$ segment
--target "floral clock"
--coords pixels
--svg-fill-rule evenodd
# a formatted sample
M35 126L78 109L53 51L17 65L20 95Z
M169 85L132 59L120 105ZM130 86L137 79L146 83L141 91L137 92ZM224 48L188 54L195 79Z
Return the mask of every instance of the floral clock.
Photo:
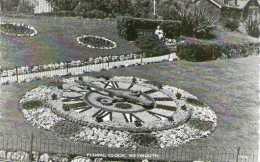
M97 78L87 77L78 77L80 78L63 79L60 86L41 86L27 93L20 102L23 108L23 112L28 121L39 127L54 131L62 129L62 122L72 123L71 128L75 125L79 129L75 129L67 136L72 140L89 142L93 144L105 145L111 147L139 147L143 146L166 147L175 146L208 136L216 128L217 122L217 118L214 112L206 104L187 92L171 86L163 85L150 81L139 78L129 77ZM36 108L28 109L26 105L35 100L36 98L44 103ZM113 143L116 137L119 141ZM150 139L143 143L144 139ZM36 119L33 115L38 114ZM51 117L52 122L48 121ZM41 122L38 122L39 118Z

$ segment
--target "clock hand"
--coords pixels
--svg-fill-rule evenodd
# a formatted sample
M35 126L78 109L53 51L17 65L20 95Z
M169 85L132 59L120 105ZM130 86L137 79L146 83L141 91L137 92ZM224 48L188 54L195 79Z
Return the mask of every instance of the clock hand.
M127 101L128 102L141 105L141 106L149 108L154 107L155 105L154 101L150 99L143 95L141 94L143 93L139 92L140 94L137 93L137 96L135 93L124 91L122 91L114 89L109 89L103 88L93 84L94 83L87 82L80 80L78 80L74 81L81 85L94 88L98 90L108 92L111 96L115 96L117 97L126 99ZM143 99L140 98L140 96L143 96Z

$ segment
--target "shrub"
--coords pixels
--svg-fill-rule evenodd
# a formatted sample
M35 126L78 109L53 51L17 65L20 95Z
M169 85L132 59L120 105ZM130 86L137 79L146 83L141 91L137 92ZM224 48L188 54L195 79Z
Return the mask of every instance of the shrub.
M187 110L187 109L186 105L182 105L184 106L181 106L181 109L185 111Z
M5 33L12 34L21 34L26 35L33 34L34 32L33 30L24 25L23 27L23 25L17 26L19 25L10 24L6 23L8 24L1 24L0 27L1 31Z
M197 1L187 0L164 0L159 3L160 8L159 6L158 8L160 15L164 18L169 18L173 20L176 20L180 22L180 29L179 33L182 35L193 37L201 38L202 37L206 37L204 38L210 37L210 33L213 28L214 30L214 23L218 18L215 16L219 15L215 12L208 8L208 4L204 4L208 2L206 2L195 0Z
M158 141L156 137L157 136L155 136L151 134L132 134L131 139L132 137L132 140L138 144L138 145L146 147L153 147L158 145Z
M123 17L121 17L117 19L117 27L119 36L120 36L130 41L133 41L137 39L138 37L138 31L136 31L141 29L150 30L154 30L154 32L159 24L166 35L166 37L171 38L178 37L180 32L178 31L180 30L179 26L179 22L175 21L167 20L145 19L141 18Z
M77 80L83 81L83 77L81 76L77 78L79 79Z
M148 57L164 55L169 53L169 49L168 48L161 39L160 41L157 35L152 34L148 34L150 35L143 35L139 37L136 41L136 45L141 49L142 53L145 53Z
M135 123L136 127L141 127L142 125L141 121L139 120L137 120L133 123Z
M233 31L237 29L238 29L239 25L239 20L237 19L229 18L225 20L225 22L224 26L229 29Z
M198 62L213 60L215 60L219 58L235 58L244 57L250 55L252 52L253 47L250 47L250 44L244 43L237 43L233 42L214 39L215 40L203 40L194 38L182 37L183 41L177 44L177 55L180 59L189 61Z
M181 97L182 96L181 93L177 92L176 94L176 98L179 100Z
M99 124L100 123L104 121L103 120L102 117L98 116L97 115L96 120Z
M40 107L44 105L43 102L44 101L38 100L30 100L32 101L28 101L24 103L23 104L23 108L27 110L34 109Z
M53 130L60 135L66 137L70 137L77 133L81 130L81 126L75 123L74 123L67 121L61 121L57 123L53 126Z
M202 121L199 119L191 119L187 122L188 124L188 125L194 128L199 129L203 131L208 131L212 130L213 126L213 123L210 121Z
M52 96L52 100L56 100L58 96L56 95L58 94L52 94L51 98Z
M205 103L199 100L192 98L187 98L186 100L187 102L196 106L206 106Z
M256 21L248 20L246 24L246 28L247 32L250 36L257 37L257 39L260 35L259 23Z
M107 15L104 11L93 9L95 10L91 10L84 13L83 17L86 18L94 18L101 19L107 17Z

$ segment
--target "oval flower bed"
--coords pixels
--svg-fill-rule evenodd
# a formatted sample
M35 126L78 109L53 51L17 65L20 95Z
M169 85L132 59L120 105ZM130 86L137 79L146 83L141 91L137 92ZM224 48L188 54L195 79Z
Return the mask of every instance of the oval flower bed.
M90 48L97 49L112 49L117 47L117 46L115 42L104 37L97 36L93 35L84 35L82 36L77 38L78 43L83 44L81 45L85 45Z
M3 33L7 35L18 36L33 36L37 34L37 32L35 28L31 26L25 24L13 23L1 23L0 25L1 33Z

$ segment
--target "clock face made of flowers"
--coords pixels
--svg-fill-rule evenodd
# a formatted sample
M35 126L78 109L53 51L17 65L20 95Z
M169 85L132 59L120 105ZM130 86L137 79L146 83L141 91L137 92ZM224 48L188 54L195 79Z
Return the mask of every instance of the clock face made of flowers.
M168 95L158 87L151 84L139 81L134 78L129 80L106 79L86 79L82 78L79 80L74 80L73 85L65 83L61 94L60 100L49 102L55 113L62 114L62 117L81 123L83 125L93 125L98 127L102 126L103 127L119 130L123 130L125 128L132 132L150 132L154 130L161 130L175 127L186 121L190 116L190 108L184 104L183 100L178 100L173 97ZM58 107L57 102L61 102Z
M132 141L131 136L137 133L153 134L161 147L175 146L197 139L207 136L213 132L217 125L217 116L211 108L191 94L175 87L166 85L161 85L157 83L139 78L127 77L99 78L84 76L85 77L65 79L61 80L58 85L42 85L26 93L20 102L24 116L28 121L39 128L56 131L64 130L68 131L68 123L74 127L81 127L77 131L70 129L74 133L69 135L70 139L91 142L95 144L106 145L110 147L133 147L134 145ZM115 142L115 138L120 136L119 141Z

